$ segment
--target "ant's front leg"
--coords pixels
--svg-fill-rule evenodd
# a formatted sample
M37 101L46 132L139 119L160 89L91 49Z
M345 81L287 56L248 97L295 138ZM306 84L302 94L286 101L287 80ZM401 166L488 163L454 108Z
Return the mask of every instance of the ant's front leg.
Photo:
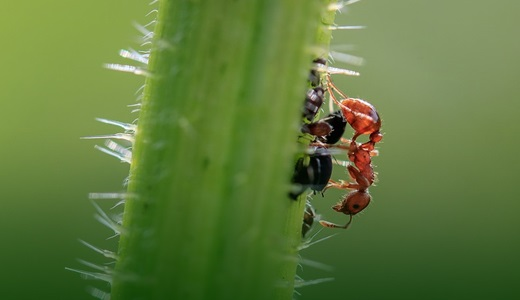
M347 182L341 180L338 182L331 179L330 178L329 182L325 188L324 191L330 188L335 188L344 190L348 189L352 189L356 190L361 188L361 186L359 184Z

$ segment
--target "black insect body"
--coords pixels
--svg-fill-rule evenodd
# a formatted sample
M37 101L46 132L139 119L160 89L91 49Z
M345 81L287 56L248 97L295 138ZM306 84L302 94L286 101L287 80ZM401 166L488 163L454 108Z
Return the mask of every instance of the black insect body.
M347 122L344 118L341 111L339 110L332 113L317 122L325 122L330 126L331 130L327 135L312 134L317 136L317 141L327 144L331 145L335 144L340 140L344 133L346 128Z
M312 123L302 125L301 129L302 133L310 134L316 137L314 142L319 142L330 145L336 144L340 140L344 133L346 128L347 122L342 115L341 111L337 111L330 114L324 118Z
M314 88L309 90L306 95L304 104L303 109L303 117L310 122L312 121L319 111L324 101L324 92L323 88L319 87Z
M332 162L332 158L328 150L324 148L317 147L312 154L311 154L306 158L303 157L298 160L295 167L292 180L293 187L288 196L295 201L308 187L315 192L321 192L327 185L331 176L333 167Z

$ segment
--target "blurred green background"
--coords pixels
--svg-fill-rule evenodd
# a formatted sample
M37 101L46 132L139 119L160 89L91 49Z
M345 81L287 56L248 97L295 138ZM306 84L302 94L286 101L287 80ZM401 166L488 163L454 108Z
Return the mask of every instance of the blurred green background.
M367 99L377 107L383 119L384 142L380 146L380 156L374 159L380 180L371 191L374 201L366 211L355 218L353 226L347 231L324 230L317 236L338 235L301 252L304 258L334 267L333 272L304 265L300 275L307 280L335 276L334 281L301 288L299 299L513 299L519 297L520 238L519 199L517 195L519 159L515 150L519 144L518 137L520 42L518 38L520 3L513 1L363 1L352 6L337 18L338 25L367 25L365 30L335 32L333 45L341 47L347 44L356 46L349 53L364 57L366 64L359 67L335 64L361 71L360 78L335 77L335 82L351 96ZM66 271L63 267L82 268L77 258L100 263L102 259L77 241L81 238L97 246L114 249L115 240L106 240L112 233L93 219L95 210L87 198L89 192L120 192L129 167L93 149L94 141L79 140L80 136L115 132L115 128L93 121L97 117L131 122L135 117L125 105L132 104L143 78L102 69L102 63L124 61L116 55L120 48L135 47L138 35L131 22L147 23L148 1L97 0L73 3L55 0L42 2L4 2L0 11L0 35L3 39L0 75L1 122L0 213L0 287L2 299L92 299L85 290L88 285L105 288L104 284L81 279L79 275ZM331 190L324 199L317 197L314 202L323 218L342 223L347 219L329 209L342 194ZM344 178L345 174L339 168L334 178Z

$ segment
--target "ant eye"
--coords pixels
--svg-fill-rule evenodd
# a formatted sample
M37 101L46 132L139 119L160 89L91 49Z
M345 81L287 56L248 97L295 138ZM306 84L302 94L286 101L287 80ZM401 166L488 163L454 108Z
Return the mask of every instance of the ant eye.
M354 203L353 208L357 210L360 206L359 204L355 204Z

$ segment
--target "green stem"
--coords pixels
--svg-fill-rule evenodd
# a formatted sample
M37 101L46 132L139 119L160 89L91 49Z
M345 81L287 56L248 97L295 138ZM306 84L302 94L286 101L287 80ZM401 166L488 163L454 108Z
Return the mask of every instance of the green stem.
M128 191L130 196L126 203L118 259L113 280L111 299L291 299L296 265L296 248L299 243L304 203L300 201L290 201L287 196L294 156L298 149L295 143L309 62L315 54L310 51L316 44L316 34L324 1L270 0L171 1L162 0L160 6L145 91L134 148Z

